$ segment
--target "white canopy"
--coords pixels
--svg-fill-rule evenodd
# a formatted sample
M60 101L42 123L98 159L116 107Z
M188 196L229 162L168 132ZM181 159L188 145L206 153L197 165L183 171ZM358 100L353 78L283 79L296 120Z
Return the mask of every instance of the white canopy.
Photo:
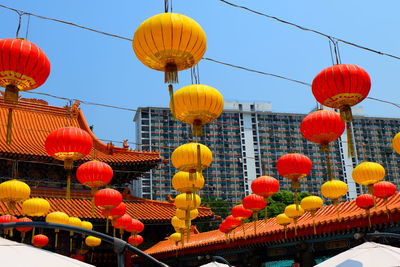
M55 253L45 250L37 248L33 246L19 243L2 238L0 238L0 266L27 267L52 267L56 266L69 267L87 267L94 266L71 258Z
M378 267L387 267L400 266L400 248L395 247L387 245L380 244L372 242L367 242L348 250L333 257L315 266L322 267Z

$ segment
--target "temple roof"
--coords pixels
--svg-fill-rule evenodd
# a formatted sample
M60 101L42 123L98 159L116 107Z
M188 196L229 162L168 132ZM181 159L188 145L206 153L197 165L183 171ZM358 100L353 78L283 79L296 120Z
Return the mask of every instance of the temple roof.
M225 234L217 230L191 235L189 242L185 242L183 249L180 243L177 247L174 242L167 240L158 243L145 251L145 252L158 258L173 257L178 253L179 255L190 254L194 254L202 252L220 250L226 250L239 247L254 246L269 242L285 242L285 232L284 227L276 223L275 218L271 218L266 221L262 220L257 221L256 234L254 234L254 222L244 224L245 234L245 238L243 235L243 230L240 226L231 232L235 239L228 242ZM315 221L317 234L323 234L360 227L367 227L369 224L366 211L358 207L354 201L340 203L336 208L334 205L325 206L316 212ZM388 200L387 207L390 215L387 214L386 207L382 200L378 200L376 208L370 210L372 225L381 224L400 220L400 194L398 193ZM298 219L297 226L297 235L294 234L294 223L287 226L287 240L293 240L295 238L303 238L309 236L313 236L313 218L308 211L303 216ZM338 219L337 207L340 211L340 222Z
M0 96L0 121L2 122L0 126L0 153L9 157L22 157L31 159L46 160L50 161L53 160L46 152L44 145L47 135L54 130L60 128L69 126L78 127L86 131L92 136L94 145L90 154L81 160L86 161L96 159L114 165L133 165L149 163L153 165L161 161L160 154L155 152L136 151L128 148L115 147L112 143L106 144L100 141L92 132L86 121L82 111L78 107L80 102L76 102L70 107L57 107L48 105L46 101L33 99L21 99L17 105L8 105ZM13 110L12 144L6 144L6 126L8 111L12 106Z
M68 200L63 197L49 197L49 190L34 190L32 192L32 196L39 196L49 201L51 207L50 212L57 211L61 211L66 213L70 216L78 217L85 220L94 220L98 219L105 220L101 213L101 209L94 207L94 212L92 215L92 201L89 193L82 191L80 195L79 192L73 192L71 200ZM151 200L135 197L128 195L124 195L124 202L127 207L126 213L133 218L138 219L144 223L159 222L169 223L171 219L175 214L176 208L174 204L169 202ZM23 216L21 208L21 204L17 204L15 210L11 210L5 202L0 201L0 215L10 214L16 216ZM214 218L214 214L210 208L200 206L198 219L201 220ZM53 188L50 192L54 195L65 195L64 189L57 192Z

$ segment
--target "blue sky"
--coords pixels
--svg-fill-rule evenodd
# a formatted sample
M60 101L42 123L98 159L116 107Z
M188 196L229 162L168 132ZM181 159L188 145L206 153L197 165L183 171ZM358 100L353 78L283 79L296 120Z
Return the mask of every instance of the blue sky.
M130 42L106 36L54 22L31 17L28 39L42 48L48 56L52 65L50 77L36 92L50 93L59 96L131 108L143 106L167 106L169 97L167 87L163 82L163 73L147 68L136 59ZM229 6L217 0L173 0L173 11L194 18L206 32L208 46L205 57L289 77L311 83L314 76L320 71L331 64L328 40L323 37ZM385 1L377 5L375 1L338 0L333 2L316 0L302 1L285 0L277 1L236 1L232 2L365 46L381 51L400 56L400 41L398 34L400 1L391 0ZM1 4L45 16L72 22L130 38L139 24L150 16L163 12L163 1L80 1L76 0L42 1L20 1L2 0ZM199 64L201 83L213 86L221 92L226 100L272 102L273 111L282 112L308 113L316 105L310 88L291 82L231 68L203 60ZM372 84L370 96L399 103L400 61L361 50L344 44L340 44L342 62L360 65L370 73ZM127 139L134 141L133 112L123 111L94 106L82 105L88 123L94 126L95 133L99 138L117 140ZM367 116L400 117L400 109L387 104L366 100L361 104ZM0 38L14 38L18 22L17 13L0 8ZM189 70L179 73L180 82L176 89L191 83ZM40 97L55 105L65 106L66 101ZM27 19L24 15L21 36L25 34ZM23 97L32 97L29 93Z

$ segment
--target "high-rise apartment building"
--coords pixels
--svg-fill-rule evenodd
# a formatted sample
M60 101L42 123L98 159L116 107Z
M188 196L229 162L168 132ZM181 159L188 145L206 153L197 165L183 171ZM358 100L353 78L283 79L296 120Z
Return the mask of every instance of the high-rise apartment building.
M320 188L323 183L328 180L325 161L325 155L319 150L319 146L308 141L302 137L299 128L301 121L307 114L272 113L271 103L226 102L223 114L213 123L204 126L204 136L196 140L191 138L191 129L189 125L173 120L168 108L151 107L139 108L135 116L137 144L139 150L159 151L165 160L163 164L147 173L140 180L134 181L133 187L136 195L157 200L165 200L169 194L176 194L171 185L172 176L177 172L169 160L174 149L180 145L193 141L198 141L208 146L213 151L213 164L203 172L207 185L199 192L202 197L215 197L237 202L251 192L250 184L257 176L268 175L278 178L281 184L281 189L290 189L290 181L280 176L276 169L276 162L283 154L295 152L302 153L310 157L313 163L312 173L308 176L302 179L300 184L301 190L320 195ZM399 119L379 118L372 118L360 116L355 112L353 131L357 149L356 158L347 157L347 139L345 133L338 141L331 144L330 156L334 178L345 181L349 186L348 198L353 199L362 192L362 188L355 184L351 177L352 168L359 162L367 160L378 162L384 166L387 174L386 180L393 181L398 185L400 181L398 163L400 156L396 155L391 148L391 141L393 137L399 130Z

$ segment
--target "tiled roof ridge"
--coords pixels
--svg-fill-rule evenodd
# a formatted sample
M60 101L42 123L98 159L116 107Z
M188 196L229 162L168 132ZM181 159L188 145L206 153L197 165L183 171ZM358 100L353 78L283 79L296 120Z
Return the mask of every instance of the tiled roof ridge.
M234 230L236 238L228 244L225 235L218 230L214 230L200 233L191 237L190 241L185 243L184 247L176 247L174 243L168 240L161 241L144 252L154 255L167 255L169 253L175 253L177 248L181 253L189 254L191 249L197 250L201 248L205 250L209 247L220 246L226 248L235 246L235 243L240 243L236 245L243 245L254 244L258 242L264 242L272 241L284 238L284 227L277 224L274 217L265 221L261 220L257 221L257 233L254 235L254 222L245 223L244 226L247 236L243 238L242 227L239 227ZM315 219L318 234L355 227L361 227L368 226L368 221L366 211L356 206L354 199L352 201L340 203L337 207L332 204L324 207L317 211ZM387 222L395 221L400 219L400 193L398 193L390 198L386 204L380 199L377 202L377 208L370 208L370 213L372 224L377 224ZM303 216L298 219L297 226L298 236L294 235L294 224L287 225L287 232L288 238L294 238L312 234L313 230L313 220L310 213L306 212ZM336 223L338 217L337 212L337 208L341 211L340 223ZM390 213L389 218L386 213L386 205Z

